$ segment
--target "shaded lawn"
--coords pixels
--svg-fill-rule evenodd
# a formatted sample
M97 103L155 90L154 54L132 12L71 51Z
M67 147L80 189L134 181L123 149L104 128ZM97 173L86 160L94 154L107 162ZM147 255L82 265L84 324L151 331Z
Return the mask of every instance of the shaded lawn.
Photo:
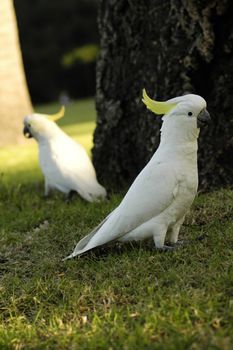
M4 151L18 156L12 164L11 157L5 155L3 149L0 153L0 167L5 169L0 189L0 349L161 349L232 349L233 295L232 291L233 201L233 190L222 190L209 194L198 196L182 228L181 236L191 242L173 253L159 253L154 250L152 241L139 244L113 245L100 249L81 258L61 263L61 258L70 253L76 242L97 224L120 202L122 195L112 195L110 201L97 204L88 204L77 197L69 203L65 202L62 194L56 193L48 199L43 199L43 180L37 167L36 148L22 146L21 150L12 148ZM67 132L76 130L74 135L78 140L84 130L87 149L91 146L91 133L94 127L93 101L83 101L87 117L86 122L83 113L81 122L74 126L76 115L80 102L70 107L69 120L64 126ZM44 107L46 112L56 111L55 106ZM89 122L90 132L81 128Z

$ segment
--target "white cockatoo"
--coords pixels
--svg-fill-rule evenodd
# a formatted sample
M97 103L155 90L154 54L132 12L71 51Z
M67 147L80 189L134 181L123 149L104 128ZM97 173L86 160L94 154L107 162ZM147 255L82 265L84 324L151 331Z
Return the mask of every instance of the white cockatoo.
M97 181L95 170L89 157L84 148L72 139L59 128L55 121L63 117L65 110L66 109L62 106L60 111L54 115L36 114L37 113L29 115L24 118L24 134L27 138L34 137L38 143L39 149L39 162L45 178L45 195L48 195L51 189L56 189L68 195L71 192L75 191L84 199L90 202L92 202L106 197L106 190Z
M180 228L197 192L198 182L197 159L197 141L200 127L210 121L210 116L206 109L206 101L198 95L190 94L174 98L164 102L158 102L149 98L143 89L143 101L147 108L156 114L164 114L160 145L150 161L136 178L120 204L108 217L88 235L79 241L74 250L66 259L74 257L111 241L117 241L124 242L134 240L142 240L153 237L156 249L173 249L165 244L165 240L173 244L177 243Z

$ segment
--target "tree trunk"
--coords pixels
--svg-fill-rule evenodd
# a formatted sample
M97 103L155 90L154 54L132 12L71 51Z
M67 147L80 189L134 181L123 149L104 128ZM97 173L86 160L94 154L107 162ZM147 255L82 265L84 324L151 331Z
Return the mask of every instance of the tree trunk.
M93 159L99 179L104 183L119 189L133 180L149 160L159 144L161 119L145 109L141 101L143 86L152 97L163 100L189 92L199 94L206 99L213 121L212 127L201 131L199 142L199 181L201 189L208 189L233 183L233 58L232 54L233 44L233 2L229 0L205 0L201 1L193 0L102 0L99 15L99 30L101 38L101 53L97 65L97 87L96 104L98 116L94 139Z
M11 143L15 143L22 140L22 120L24 116L32 111L32 108L25 78L17 30L16 20L12 0L0 0L0 43L1 47L0 54L0 146Z

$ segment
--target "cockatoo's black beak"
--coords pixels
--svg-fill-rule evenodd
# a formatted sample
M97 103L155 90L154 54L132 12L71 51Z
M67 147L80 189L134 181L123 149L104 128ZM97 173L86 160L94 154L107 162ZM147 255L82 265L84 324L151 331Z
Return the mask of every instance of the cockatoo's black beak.
M32 136L28 127L26 126L28 125L25 125L23 131L24 136L27 138L32 138Z
M205 109L203 109L199 114L197 118L197 127L199 128L206 125L211 123L211 118L209 112Z

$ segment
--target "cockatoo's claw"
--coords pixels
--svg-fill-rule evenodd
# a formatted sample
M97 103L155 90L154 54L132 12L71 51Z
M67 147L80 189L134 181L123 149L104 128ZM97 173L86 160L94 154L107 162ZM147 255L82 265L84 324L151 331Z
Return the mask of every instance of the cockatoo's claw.
M105 199L108 201L110 201L111 197L110 193L108 191Z
M73 190L70 191L66 194L64 198L66 203L67 201L69 204L70 200L71 202L72 200L75 196L76 194L77 196L77 192Z
M158 252L164 252L173 251L177 248L175 246L171 246L165 245L163 247L159 248L156 247L156 250L160 251Z

